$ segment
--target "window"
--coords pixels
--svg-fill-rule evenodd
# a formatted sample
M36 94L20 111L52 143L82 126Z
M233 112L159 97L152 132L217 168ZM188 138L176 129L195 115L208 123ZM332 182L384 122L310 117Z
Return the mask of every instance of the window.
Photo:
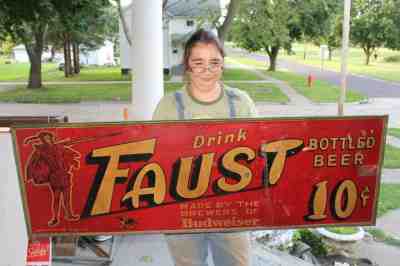
M192 20L187 20L186 23L187 27L193 27L194 25L194 21Z

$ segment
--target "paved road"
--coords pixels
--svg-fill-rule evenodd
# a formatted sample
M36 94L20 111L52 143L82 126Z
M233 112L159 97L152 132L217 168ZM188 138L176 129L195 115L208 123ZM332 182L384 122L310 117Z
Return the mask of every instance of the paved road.
M393 97L400 98L400 83L392 82L381 80L375 78L350 74L352 75L348 75L348 88L358 91L371 98L382 97L389 98ZM278 69L287 69L292 72L304 75L312 74L318 79L327 81L335 85L340 86L340 73L327 70L321 71L320 68L305 65L284 59L278 59ZM256 60L264 62L268 60L267 56L251 53L251 54L241 51L240 49L235 48L228 51L235 54L241 54Z

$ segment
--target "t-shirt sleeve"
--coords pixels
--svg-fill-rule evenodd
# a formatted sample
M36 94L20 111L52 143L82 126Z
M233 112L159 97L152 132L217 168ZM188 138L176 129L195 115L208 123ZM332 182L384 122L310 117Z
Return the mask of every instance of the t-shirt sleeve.
M153 113L152 120L177 120L177 113L174 100L173 99L170 95L166 95L161 99Z
M258 117L258 113L254 102L246 92L244 92L244 100L246 103L248 115L248 117L254 118Z
M258 115L255 104L247 92L241 90L235 89L236 93L239 97L239 101L238 108L239 108L238 117L243 118L254 118L258 117Z

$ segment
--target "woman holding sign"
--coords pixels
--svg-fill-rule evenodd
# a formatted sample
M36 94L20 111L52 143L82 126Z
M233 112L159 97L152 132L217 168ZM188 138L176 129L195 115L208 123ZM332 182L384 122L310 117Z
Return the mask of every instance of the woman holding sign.
M159 103L153 115L153 120L174 120L215 118L213 119L248 117L256 117L256 111L254 103L246 93L237 89L227 87L221 80L224 64L224 50L218 39L212 32L201 29L192 35L186 44L184 54L183 63L187 84L179 91L165 96ZM214 264L220 266L250 266L250 242L248 233L202 233L198 234L166 235L168 245L176 266L206 266L209 246L212 252Z

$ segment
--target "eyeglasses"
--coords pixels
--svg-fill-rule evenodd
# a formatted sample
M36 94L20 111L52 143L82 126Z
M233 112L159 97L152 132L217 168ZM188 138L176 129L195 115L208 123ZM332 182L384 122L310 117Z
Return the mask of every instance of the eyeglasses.
M210 73L215 73L221 70L223 65L224 64L220 61L216 61L218 62L212 62L207 65L201 62L194 62L190 68L191 69L193 73L199 74L201 73L205 73L207 69Z

